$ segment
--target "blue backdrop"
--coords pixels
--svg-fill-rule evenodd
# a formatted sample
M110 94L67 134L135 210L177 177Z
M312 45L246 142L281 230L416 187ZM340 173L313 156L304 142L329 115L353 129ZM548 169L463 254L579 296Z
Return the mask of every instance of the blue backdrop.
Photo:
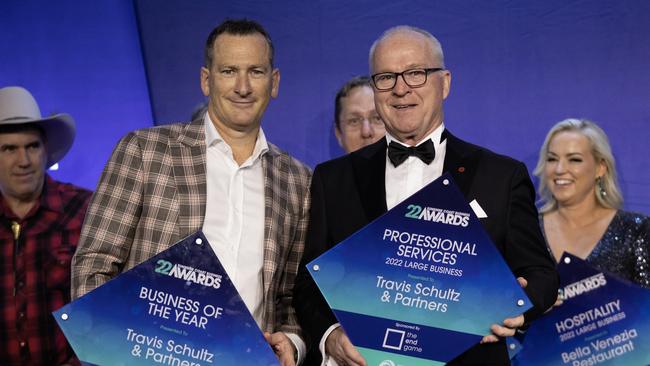
M198 85L205 37L214 26L227 17L247 17L258 20L269 30L276 46L276 62L282 73L279 98L271 103L262 123L269 139L311 166L341 154L332 131L333 98L339 86L350 76L367 73L367 48L384 29L399 24L409 24L428 29L442 41L448 67L452 72L452 90L445 106L447 127L462 138L524 161L531 170L536 161L538 150L548 129L556 122L567 117L587 117L599 123L611 138L627 208L650 214L650 165L646 160L650 135L650 71L650 2L642 0L553 0L541 1L477 0L380 1L300 1L116 0L43 2L37 1L5 1L0 4L0 86L20 84L33 91L45 114L64 110L76 118L80 133L73 150L63 161L56 177L93 188L117 138L130 130L159 123L188 120L193 109L204 100Z

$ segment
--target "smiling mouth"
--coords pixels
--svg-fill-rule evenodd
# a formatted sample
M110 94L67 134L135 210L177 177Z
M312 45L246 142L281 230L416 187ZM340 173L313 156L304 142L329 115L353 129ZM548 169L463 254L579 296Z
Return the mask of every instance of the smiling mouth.
M255 100L247 99L229 99L230 103L237 106L249 106L253 104L254 104Z
M15 178L22 181L31 179L36 174L33 172L29 172L31 173L23 173L13 174Z
M416 104L400 104L396 105L393 105L393 108L399 110L406 110L412 108L416 106Z
M570 184L574 181L566 179L554 179L553 181L556 186L565 186Z

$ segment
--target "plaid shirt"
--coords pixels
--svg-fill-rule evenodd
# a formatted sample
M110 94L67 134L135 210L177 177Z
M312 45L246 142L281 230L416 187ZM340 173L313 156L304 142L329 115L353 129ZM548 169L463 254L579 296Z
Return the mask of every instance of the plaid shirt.
M85 212L92 192L71 185L59 183L47 176L42 195L35 205L23 219L17 218L0 196L0 243L1 247L0 270L0 294L2 301L0 305L0 366L59 365L66 363L79 364L55 321L51 313L70 301L70 263L77 244Z

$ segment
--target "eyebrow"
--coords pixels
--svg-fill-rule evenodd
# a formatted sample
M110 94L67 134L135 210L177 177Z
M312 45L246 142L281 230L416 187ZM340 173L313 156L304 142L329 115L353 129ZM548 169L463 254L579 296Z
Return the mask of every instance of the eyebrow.
M270 65L255 64L249 65L226 64L216 64L217 68L224 68L243 69L248 70L257 68L266 69L271 69Z
M564 155L569 156L575 156L573 155L583 156L583 153L579 152L571 152L567 154ZM547 155L553 155L558 156L558 154L550 150L547 153Z

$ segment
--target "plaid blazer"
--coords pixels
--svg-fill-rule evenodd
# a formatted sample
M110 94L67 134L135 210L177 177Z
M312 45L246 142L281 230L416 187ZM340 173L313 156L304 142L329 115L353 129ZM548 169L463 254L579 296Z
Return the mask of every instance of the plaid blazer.
M139 130L130 133L121 139L105 167L87 212L77 250L72 261L72 297L77 298L101 285L110 279L146 260L202 228L205 214L206 188L206 152L204 122L200 119L187 124L175 124ZM269 142L269 150L262 157L265 192L265 221L263 275L263 331L282 331L301 334L292 304L293 285L303 250L309 210L309 188L311 173L307 167Z

